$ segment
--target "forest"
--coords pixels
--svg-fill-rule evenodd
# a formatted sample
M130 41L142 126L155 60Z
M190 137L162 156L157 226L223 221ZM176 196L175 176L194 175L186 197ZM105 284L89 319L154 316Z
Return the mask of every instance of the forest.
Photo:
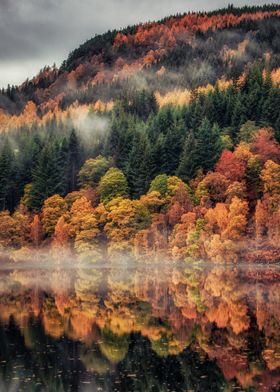
M24 259L47 248L59 259L67 259L74 253L81 262L124 259L185 261L206 260L219 263L244 261L274 263L280 259L280 6L272 5L263 7L228 8L217 12L179 15L95 37L70 54L61 67L45 67L33 80L28 80L20 86L9 86L0 93L0 250L12 250L15 259Z

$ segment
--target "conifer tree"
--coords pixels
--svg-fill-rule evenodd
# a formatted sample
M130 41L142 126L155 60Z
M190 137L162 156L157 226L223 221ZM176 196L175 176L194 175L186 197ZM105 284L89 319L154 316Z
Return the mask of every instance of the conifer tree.
M11 148L8 142L6 142L2 150L0 157L0 210L11 209L14 207L14 203L15 181L14 183L15 175L15 165L14 156L12 152Z
M202 122L196 133L192 132L189 133L186 139L177 174L185 181L188 181L195 176L195 175L199 168L205 171L211 170L218 159L221 152L221 142L219 129L217 125L212 126L206 117Z
M37 165L34 170L33 175L32 187L30 193L28 203L28 207L32 210L39 210L43 204L44 200L51 196L55 194L60 194L62 189L62 180L60 171L58 166L57 155L55 148L51 146L45 146L40 154Z
M135 133L133 144L130 155L126 171L128 182L131 192L132 197L136 198L145 193L148 187L150 180L150 167L151 159L150 148L148 140L146 135L141 129Z
M68 151L68 187L67 192L71 192L77 189L77 177L80 166L81 157L80 154L81 154L79 141L76 134L75 130L72 130L69 138Z

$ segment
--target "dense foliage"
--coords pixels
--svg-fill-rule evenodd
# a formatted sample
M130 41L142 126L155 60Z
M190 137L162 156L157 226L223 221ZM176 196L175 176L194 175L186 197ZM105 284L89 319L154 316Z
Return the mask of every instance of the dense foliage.
M241 256L279 260L280 191L279 187L280 155L280 131L279 10L277 6L237 10L233 8L210 14L189 14L96 37L72 53L60 69L46 69L33 80L16 89L9 88L2 93L4 111L0 112L0 232L1 247L25 248L32 246L39 247L52 243L55 249L74 250L83 258L97 260L105 256L115 257L120 252L133 253L136 258L151 255L164 255L174 259L207 258L215 261L236 260ZM85 72L94 62L97 71L94 76ZM252 245L259 247L254 256L249 252ZM74 88L64 89L71 82ZM160 51L158 56L150 51ZM102 62L103 76L99 67Z

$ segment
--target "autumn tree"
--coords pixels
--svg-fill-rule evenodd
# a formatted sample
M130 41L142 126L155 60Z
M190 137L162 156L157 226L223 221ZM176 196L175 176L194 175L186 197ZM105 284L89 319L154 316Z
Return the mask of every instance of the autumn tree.
M89 187L96 188L101 178L107 171L111 165L112 164L111 160L100 155L94 159L91 159L87 160L81 168L78 175L78 182L79 186L85 188Z
M263 169L261 173L261 178L263 185L263 190L266 194L267 193L273 197L273 196L278 197L280 196L280 165L271 160L267 160L265 164Z
M106 223L104 230L111 244L111 249L118 250L127 250L131 246L133 238L138 231L145 229L149 226L150 220L150 214L146 206L137 200L132 200L121 198L116 198L109 203L108 206L109 211L107 219L108 223Z
M55 227L52 244L54 248L60 248L67 247L70 235L69 225L65 220L64 216L60 216Z
M254 135L251 149L253 153L259 156L263 163L267 161L267 160L271 160L277 163L280 163L280 145L276 140L272 129L262 128Z
M46 234L50 236L54 233L56 225L60 217L66 213L67 211L67 205L65 201L62 197L58 195L55 195L45 200L42 211L42 221L44 230Z
M99 193L100 193L101 201L107 203L113 199L119 197L123 197L127 195L128 191L128 187L127 180L122 171L116 168L110 168L102 178L101 178L98 189Z
M40 218L38 214L36 214L33 219L33 220L30 225L30 233L32 242L35 247L39 247L43 239L43 227Z
M246 166L243 161L242 161L236 157L235 153L232 152L227 150L224 150L217 164L216 163L215 171L226 177L228 180L233 181L241 181L244 177L246 169Z

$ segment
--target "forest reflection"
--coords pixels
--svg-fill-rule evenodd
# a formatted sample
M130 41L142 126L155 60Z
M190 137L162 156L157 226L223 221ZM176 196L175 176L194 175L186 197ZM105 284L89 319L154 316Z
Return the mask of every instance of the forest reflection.
M1 270L0 276L0 391L220 391L277 391L280 386L280 270L277 266L269 267L250 267L198 265L194 267L179 268L168 266L145 266L129 268L108 266L103 268L51 269L19 269Z

